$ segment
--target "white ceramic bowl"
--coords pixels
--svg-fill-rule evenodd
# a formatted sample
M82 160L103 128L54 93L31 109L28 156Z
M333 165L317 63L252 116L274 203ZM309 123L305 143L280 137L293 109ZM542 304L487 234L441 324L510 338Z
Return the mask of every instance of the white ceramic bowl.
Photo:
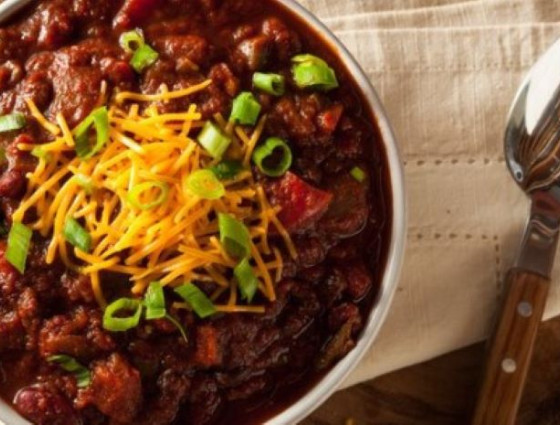
M392 224L390 245L379 296L355 348L298 401L269 421L268 425L291 425L296 424L310 414L332 395L358 364L374 341L388 313L397 285L404 253L406 234L406 202L403 170L396 141L386 114L377 94L363 70L347 49L325 25L316 17L294 0L280 0L283 5L308 25L327 42L331 45L361 90L370 108L379 128L388 163L392 198ZM12 411L5 403L0 400L0 425L29 425L29 423Z

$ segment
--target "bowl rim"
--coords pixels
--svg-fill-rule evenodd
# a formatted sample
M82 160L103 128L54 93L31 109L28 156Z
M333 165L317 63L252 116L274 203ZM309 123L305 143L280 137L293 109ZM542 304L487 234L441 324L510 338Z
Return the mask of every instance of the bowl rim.
M329 44L338 55L342 63L352 75L370 107L381 135L381 142L384 146L389 168L390 185L392 197L392 218L391 241L378 299L355 348L349 353L329 372L296 402L265 423L269 425L288 425L295 424L307 417L333 394L356 367L371 346L378 334L387 316L397 288L404 257L407 231L407 208L404 173L400 152L394 133L385 110L375 89L361 66L348 49L320 19L295 0L281 0L282 5L301 19Z
M370 107L381 135L381 141L384 147L389 167L390 186L392 197L392 218L391 241L378 299L355 348L297 401L266 422L269 425L291 425L299 422L309 415L333 394L356 367L368 350L377 336L388 314L398 283L403 261L406 242L407 205L405 188L404 171L397 141L384 108L376 91L361 66L350 52L328 27L319 20L316 16L295 0L273 0L279 2L290 12L294 14L313 29L324 41L329 43L338 55L342 63L352 75ZM0 425L25 425L30 424L9 407L4 401L0 399Z

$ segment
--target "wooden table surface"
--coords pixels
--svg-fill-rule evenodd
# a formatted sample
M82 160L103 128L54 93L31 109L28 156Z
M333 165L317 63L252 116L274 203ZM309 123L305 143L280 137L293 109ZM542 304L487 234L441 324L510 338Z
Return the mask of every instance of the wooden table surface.
M468 424L475 400L483 362L485 347L481 344L445 356L438 359L391 374L336 394L307 420L302 425L344 425L347 419L353 418L356 425L455 425ZM532 365L519 416L518 425L560 425L560 318L542 324L539 334Z

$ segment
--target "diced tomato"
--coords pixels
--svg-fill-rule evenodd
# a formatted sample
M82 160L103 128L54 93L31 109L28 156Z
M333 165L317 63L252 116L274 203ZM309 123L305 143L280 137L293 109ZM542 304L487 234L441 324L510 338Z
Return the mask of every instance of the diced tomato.
M218 344L218 337L216 328L212 326L206 325L197 328L196 333L196 348L193 360L196 364L202 367L208 368L221 365L222 357Z
M331 193L316 188L310 185L293 173L288 172L283 178L273 183L269 188L272 204L281 207L278 217L282 223L290 233L294 233L298 231L303 230L311 226L322 217L327 210L333 198Z
M336 129L342 116L344 109L342 105L337 104L324 111L317 115L317 123L323 134L332 134Z
M161 0L126 0L124 4L117 14L114 21L114 27L121 29L130 29L138 25L145 19L150 16L156 7L157 7L164 2Z

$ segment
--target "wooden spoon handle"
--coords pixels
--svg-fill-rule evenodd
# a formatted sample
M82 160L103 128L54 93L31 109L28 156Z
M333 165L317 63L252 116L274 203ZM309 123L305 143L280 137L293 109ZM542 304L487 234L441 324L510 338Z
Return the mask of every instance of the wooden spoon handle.
M550 280L539 275L520 270L512 270L508 276L509 291L507 295L500 320L491 347L482 386L474 416L473 425L510 425L514 424L529 368L538 329L543 316L550 285Z

